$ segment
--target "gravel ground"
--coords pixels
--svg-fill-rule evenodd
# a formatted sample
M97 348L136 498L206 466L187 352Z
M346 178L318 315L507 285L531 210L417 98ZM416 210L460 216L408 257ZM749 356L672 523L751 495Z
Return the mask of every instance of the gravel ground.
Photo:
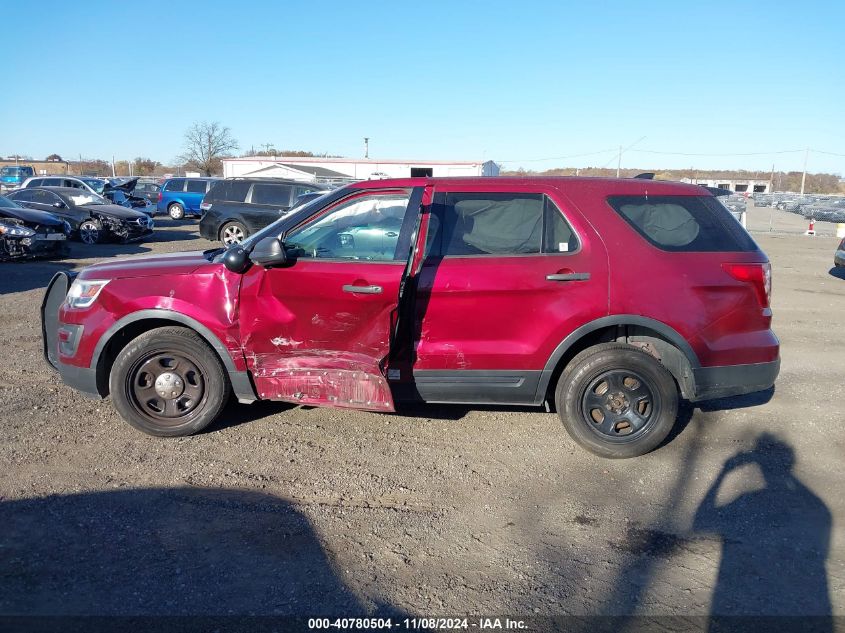
M783 370L774 392L684 408L674 439L654 453L635 460L607 461L588 454L568 439L556 415L530 409L430 406L390 415L263 403L229 406L221 422L199 436L167 440L146 437L125 424L107 402L92 401L62 385L41 359L38 310L44 286L56 269L81 267L104 257L209 247L191 224L178 225L161 221L153 242L130 246L73 247L72 258L60 263L0 264L0 310L5 341L0 356L0 614L308 614L403 613L415 615L502 614L572 614L845 613L845 525L843 404L845 276L830 272L836 239L778 234L755 235L774 263L774 327L782 340Z

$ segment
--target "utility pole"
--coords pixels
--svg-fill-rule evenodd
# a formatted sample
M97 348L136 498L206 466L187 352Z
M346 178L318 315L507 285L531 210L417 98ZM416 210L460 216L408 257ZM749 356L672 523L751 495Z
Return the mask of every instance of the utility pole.
M368 149L369 137L364 137L364 157L365 159L369 158L368 153Z
M112 161L112 176L113 178L116 177L115 164L115 159L113 154Z
M616 177L618 178L620 177L621 167L622 150L622 146L620 143L619 147L618 160L617 164Z
M769 194L773 193L774 189L774 180L775 166L773 162L770 178L769 185Z
M264 148L265 152L269 152L270 148L274 148L274 156L275 154L275 149L272 143L264 143L259 146Z
M800 195L804 195L805 188L805 184L807 168L808 156L809 152L809 148L806 148L805 152L805 156L802 175Z

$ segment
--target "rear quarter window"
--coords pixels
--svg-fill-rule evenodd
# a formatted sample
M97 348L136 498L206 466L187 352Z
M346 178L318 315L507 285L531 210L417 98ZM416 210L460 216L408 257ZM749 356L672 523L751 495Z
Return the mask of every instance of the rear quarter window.
M186 192L197 193L205 193L207 189L207 181L197 180L187 180Z
M758 250L757 245L739 223L717 199L711 196L612 196L607 199L611 207L640 235L655 247L669 252L745 252Z

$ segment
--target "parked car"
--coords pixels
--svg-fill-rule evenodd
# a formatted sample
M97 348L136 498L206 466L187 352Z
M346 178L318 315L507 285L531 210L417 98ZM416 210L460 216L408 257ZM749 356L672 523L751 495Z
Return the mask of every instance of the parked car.
M180 220L189 215L199 215L201 202L208 191L220 178L171 178L164 182L159 193L157 204L157 213L167 213L173 220Z
M35 174L33 166L19 165L14 166L5 166L0 169L0 192L19 188L25 180Z
M39 176L28 178L22 185L23 188L43 187L60 187L81 189L98 195L102 195L107 184L105 179L90 177L62 176Z
M605 457L635 457L659 446L675 424L680 398L697 401L770 389L779 372L779 341L771 329L771 269L766 255L710 192L694 185L631 179L561 178L412 178L364 181L340 188L276 221L236 247L111 261L87 267L77 275L59 272L48 286L42 314L46 357L67 384L97 397L110 395L117 410L130 424L151 435L180 436L198 432L218 418L231 391L242 403L262 399L386 412L401 402L531 405L554 404L570 436L587 449Z
M23 208L6 197L0 196L0 260L19 259L39 257L60 257L66 253L66 241L71 232L70 224L50 213Z
M146 214L113 204L96 194L72 188L42 187L21 189L9 194L9 198L26 207L49 212L67 221L70 225L74 237L87 244L93 244L108 240L118 240L124 242L139 240L153 233L154 222Z
M132 191L132 195L146 199L151 204L156 205L158 201L159 193L161 189L161 185L151 181L147 181L139 179Z
M845 237L840 242L834 255L834 264L836 268L845 267Z
M220 240L226 246L239 243L249 236L275 221L282 215L287 214L297 202L299 196L315 193L320 196L327 189L320 185L280 179L262 178L235 178L217 182L206 195L200 206L202 214L199 226L200 235L212 241Z

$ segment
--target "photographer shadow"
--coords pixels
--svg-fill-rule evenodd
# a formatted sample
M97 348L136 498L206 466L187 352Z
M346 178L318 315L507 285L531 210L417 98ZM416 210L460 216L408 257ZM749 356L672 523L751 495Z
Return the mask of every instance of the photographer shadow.
M831 514L824 502L794 475L795 454L790 446L773 435L764 434L759 437L753 450L740 453L727 460L699 506L694 519L693 530L718 536L722 543L721 561L712 598L710 630L730 630L729 621L718 616L755 615L778 616L822 616L805 622L814 631L832 630L831 607L825 564L829 549L831 529ZM728 492L726 477L732 472L750 465L757 466L764 482L763 488L740 494L732 500L721 504L716 501L722 487ZM751 479L746 472L731 481L747 485Z

